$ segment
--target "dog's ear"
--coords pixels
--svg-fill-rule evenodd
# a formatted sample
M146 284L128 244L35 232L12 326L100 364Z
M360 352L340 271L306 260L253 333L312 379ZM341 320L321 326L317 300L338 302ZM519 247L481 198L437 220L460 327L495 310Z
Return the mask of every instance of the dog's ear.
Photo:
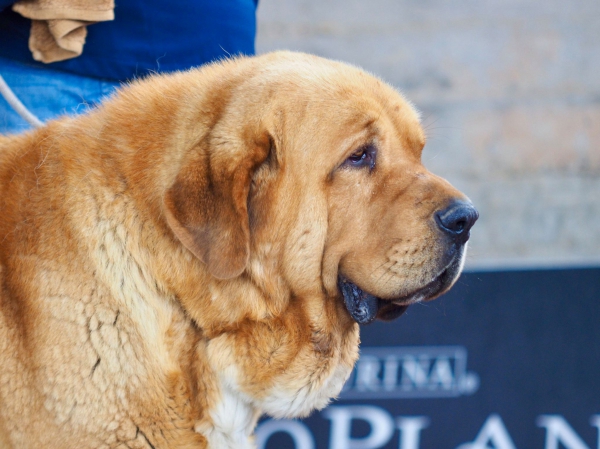
M206 264L211 274L220 279L228 279L238 276L244 271L249 259L250 236L249 221L247 206L251 180L255 170L267 157L270 148L270 137L266 136L243 143L226 142L213 145L209 141L199 145L188 154L173 184L167 191L164 197L165 215L170 228L185 247Z

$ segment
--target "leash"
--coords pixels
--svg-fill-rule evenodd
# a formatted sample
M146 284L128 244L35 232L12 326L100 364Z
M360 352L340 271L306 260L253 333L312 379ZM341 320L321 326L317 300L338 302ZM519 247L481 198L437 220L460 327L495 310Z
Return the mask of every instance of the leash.
M13 109L16 112L26 121L30 124L35 127L40 127L44 125L44 123L28 110L18 98L10 88L1 75L0 76L0 93Z

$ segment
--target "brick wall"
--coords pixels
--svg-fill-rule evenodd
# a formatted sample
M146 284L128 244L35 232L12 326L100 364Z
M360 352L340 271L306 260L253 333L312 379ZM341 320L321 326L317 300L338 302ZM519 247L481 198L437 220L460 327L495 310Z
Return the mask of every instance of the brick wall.
M422 111L429 140L423 158L425 165L466 192L480 210L481 218L473 231L468 268L538 265L600 264L600 2L596 0L459 0L259 0L257 52L284 49L304 51L357 64L397 87Z

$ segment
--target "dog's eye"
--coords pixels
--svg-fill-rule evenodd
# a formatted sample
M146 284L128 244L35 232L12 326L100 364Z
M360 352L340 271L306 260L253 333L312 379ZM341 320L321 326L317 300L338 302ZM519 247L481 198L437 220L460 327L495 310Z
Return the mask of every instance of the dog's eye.
M350 155L349 160L353 163L357 163L362 161L367 157L367 153L366 150L362 149Z
M355 167L367 167L373 170L375 163L376 149L374 145L370 144L360 148L348 157L342 166Z

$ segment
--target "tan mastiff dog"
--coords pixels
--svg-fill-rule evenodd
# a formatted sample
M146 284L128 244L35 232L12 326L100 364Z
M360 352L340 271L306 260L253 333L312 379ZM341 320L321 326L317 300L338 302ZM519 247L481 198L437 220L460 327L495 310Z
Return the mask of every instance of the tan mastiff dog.
M323 407L339 393L358 356L359 326L377 318L389 320L399 316L409 304L434 298L449 289L461 272L470 230L478 215L465 196L424 168L419 159L426 140L414 108L390 86L356 68L305 54L275 53L253 58L234 59L192 71L136 82L87 115L59 120L27 134L0 139L0 441L5 449L112 448L253 448L253 429L259 416L300 417Z

